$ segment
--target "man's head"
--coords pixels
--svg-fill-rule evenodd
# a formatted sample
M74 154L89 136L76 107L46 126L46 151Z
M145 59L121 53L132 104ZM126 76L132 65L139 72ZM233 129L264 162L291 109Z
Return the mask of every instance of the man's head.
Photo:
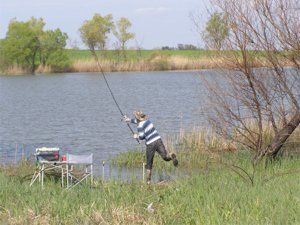
M142 121L146 120L146 115L141 111L134 111L133 113L135 117L138 121Z

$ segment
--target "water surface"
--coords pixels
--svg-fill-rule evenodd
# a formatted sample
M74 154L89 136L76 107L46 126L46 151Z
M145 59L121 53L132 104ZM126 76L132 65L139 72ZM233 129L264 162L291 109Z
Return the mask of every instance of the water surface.
M0 76L0 156L3 161L9 161L22 154L22 150L27 155L34 152L36 147L47 146L59 146L63 152L78 153L94 153L96 163L108 159L121 152L131 149L144 147L144 144L138 145L135 140L131 138L131 134L127 126L121 122L121 116L110 95L100 74L96 73L78 73L74 74L62 74L26 76ZM202 104L205 93L200 77L205 76L210 77L213 73L212 71L188 72L150 72L111 73L106 76L116 97L124 113L131 115L133 110L140 109L147 113L163 137L179 132L180 128L186 129L205 124L205 118L201 112ZM16 143L18 151L15 151Z

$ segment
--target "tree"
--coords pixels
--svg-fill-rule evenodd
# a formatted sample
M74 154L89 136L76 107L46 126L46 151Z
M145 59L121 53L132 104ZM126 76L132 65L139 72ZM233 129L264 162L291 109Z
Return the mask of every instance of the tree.
M46 65L50 66L53 72L57 72L68 71L70 65L70 61L68 56L65 50L60 49L51 53L47 59L47 61Z
M126 48L126 43L130 40L135 38L135 34L128 31L130 29L132 25L130 21L126 18L122 17L116 23L116 27L115 25L114 30L113 32L119 43L121 47L121 50L124 52Z
M175 48L173 47L168 46L164 46L160 49L163 50L175 50Z
M38 52L40 48L39 36L43 33L43 28L45 24L42 19L31 18L28 22L19 22L14 19L10 22L6 36L6 37L3 41L3 54L9 63L10 64L16 63L16 64L29 69L31 73L35 73L34 72L37 66L36 57Z
M107 15L108 16L103 17L99 14L95 14L91 20L88 20L84 22L84 23L79 30L81 35L82 40L88 47L95 56L97 49L104 50L106 46L108 35L114 27L113 18L111 14Z
M211 112L210 121L217 132L224 137L242 145L246 148L254 151L254 163L258 162L265 157L272 159L276 158L283 145L299 125L300 121L300 63L299 59L300 51L300 22L299 1L295 0L274 0L270 1L260 0L251 1L247 6L243 0L230 0L226 1L216 0L214 3L225 16L230 33L225 43L227 49L232 50L220 56L231 70L224 70L224 75L218 82L206 81L209 92L209 99ZM261 68L256 69L257 65Z
M178 50L197 50L197 47L191 44L178 44L177 46Z
M211 49L217 50L221 50L224 41L228 36L229 31L227 23L224 15L220 13L216 12L211 15L211 16L207 23L205 28L202 34L203 40L208 48Z
M59 55L59 53L63 53L60 51L65 48L67 39L68 39L68 35L65 33L61 32L60 28L55 30L48 30L44 32L43 33L40 37L40 60L41 64L45 66L46 65L49 58L52 54ZM61 61L64 54L62 54L62 55L58 57Z
M4 43L3 39L0 39L0 71L4 69L6 66L7 68L7 61L4 56L3 51L3 43Z
M67 35L66 33L62 33L59 29L44 31L45 22L41 19L37 19L33 17L29 21L25 22L20 22L14 19L10 22L7 33L5 38L2 42L1 47L2 56L5 60L5 62L1 62L2 66L8 67L15 65L19 66L33 74L38 66L41 64L45 66L46 65L53 66L55 65L46 63L48 59L53 53L55 56L59 56L60 64L62 59L66 64L68 61L67 55L63 53L63 51L66 45Z

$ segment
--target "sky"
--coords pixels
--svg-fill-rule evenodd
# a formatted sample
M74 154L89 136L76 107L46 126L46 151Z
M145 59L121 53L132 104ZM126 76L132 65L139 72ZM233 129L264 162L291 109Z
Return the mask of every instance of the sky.
M127 17L132 23L132 27L131 31L136 34L136 40L130 42L127 46L132 47L138 45L146 49L158 48L162 46L170 46L176 47L178 43L195 45L199 47L203 45L198 33L196 32L192 21L190 17L190 12L199 15L201 19L200 23L204 25L208 17L207 8L209 7L208 0L0 0L0 39L5 37L10 19L16 18L19 22L28 20L33 16L37 18L43 18L46 23L45 29L54 29L58 28L67 33L70 39L69 46L76 43L80 48L84 48L78 30L85 20L90 19L95 13L99 13L103 16L111 13L116 21L121 17ZM111 37L109 43L111 49L113 46L113 40Z

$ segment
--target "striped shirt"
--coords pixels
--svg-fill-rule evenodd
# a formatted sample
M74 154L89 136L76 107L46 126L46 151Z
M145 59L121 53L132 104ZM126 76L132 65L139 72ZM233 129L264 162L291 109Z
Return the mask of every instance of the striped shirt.
M132 118L131 123L137 124L137 126L138 136L140 140L144 140L146 141L146 145L148 145L161 138L157 131L150 120L148 120L142 121L138 123L136 119L133 119Z

